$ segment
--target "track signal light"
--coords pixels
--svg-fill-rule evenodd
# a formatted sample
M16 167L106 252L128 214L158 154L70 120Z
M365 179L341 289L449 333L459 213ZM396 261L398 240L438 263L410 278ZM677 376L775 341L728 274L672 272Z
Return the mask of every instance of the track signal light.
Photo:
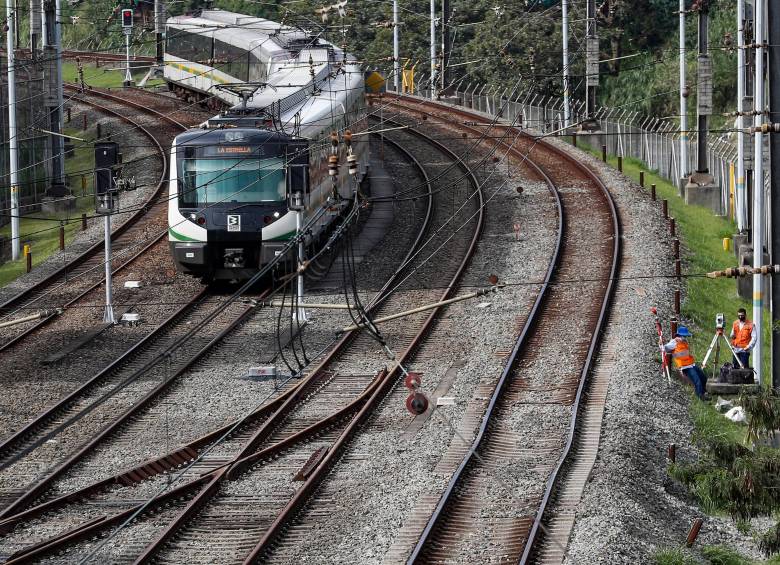
M133 9L122 9L121 13L122 21L122 28L133 28Z

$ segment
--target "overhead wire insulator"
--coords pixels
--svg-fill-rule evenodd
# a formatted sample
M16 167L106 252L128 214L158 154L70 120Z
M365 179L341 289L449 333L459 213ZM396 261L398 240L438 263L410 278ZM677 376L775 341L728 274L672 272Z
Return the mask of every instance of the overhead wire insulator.
M745 128L745 132L750 134L754 134L759 132L763 134L780 133L780 123L764 123L759 127L753 127Z
M337 155L330 155L328 161L328 175L335 178L338 174L339 159Z
M358 160L356 155L350 152L350 153L347 157L348 169L349 175L356 175L358 168Z
M332 149L332 153L336 153L339 142L339 139L338 132L334 131L332 131L330 135Z

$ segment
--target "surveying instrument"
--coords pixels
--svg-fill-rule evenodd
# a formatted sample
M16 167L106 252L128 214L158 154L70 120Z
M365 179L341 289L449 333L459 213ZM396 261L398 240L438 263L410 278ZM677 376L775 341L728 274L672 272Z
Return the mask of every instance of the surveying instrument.
M718 360L719 362L720 347L719 338L722 338L731 352L734 358L742 369L745 368L741 361L737 355L728 339L724 334L725 317L723 313L718 313L716 316L716 332L712 339L702 364L702 368L706 368L708 360L714 348L715 350L715 359L714 363L717 371Z

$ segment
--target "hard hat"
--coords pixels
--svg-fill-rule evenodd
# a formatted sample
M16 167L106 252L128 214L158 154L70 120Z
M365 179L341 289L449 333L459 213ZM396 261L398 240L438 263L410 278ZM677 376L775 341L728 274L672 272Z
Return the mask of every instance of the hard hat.
M676 334L682 337L689 337L692 335L688 328L684 326L678 326Z

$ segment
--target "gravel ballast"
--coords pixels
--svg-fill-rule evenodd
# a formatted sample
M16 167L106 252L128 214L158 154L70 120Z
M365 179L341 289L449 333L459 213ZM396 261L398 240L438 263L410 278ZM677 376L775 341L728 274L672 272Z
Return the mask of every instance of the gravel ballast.
M574 530L568 547L566 563L649 563L658 550L683 546L694 518L705 519L696 546L725 544L754 557L760 556L751 540L739 532L729 519L705 515L680 485L667 475L667 445L677 444L678 456L690 459L697 456L690 440L693 429L687 409L692 396L688 387L673 379L671 386L661 377L657 355L657 336L649 308L655 305L667 320L673 307L674 280L666 278L631 278L674 273L672 241L661 212L660 202L653 202L646 191L616 171L581 151L560 143L598 173L610 188L621 218L623 233L623 265L608 328L603 343L605 347L614 346L615 356L607 397L598 456L578 510Z

